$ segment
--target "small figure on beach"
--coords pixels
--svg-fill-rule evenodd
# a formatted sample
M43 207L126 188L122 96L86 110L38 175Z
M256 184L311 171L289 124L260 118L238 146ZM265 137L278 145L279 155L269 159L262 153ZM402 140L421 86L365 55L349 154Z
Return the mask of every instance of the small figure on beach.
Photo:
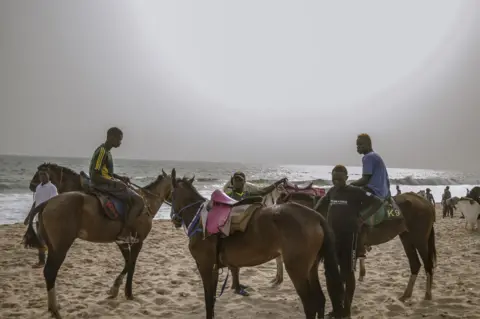
M334 232L336 252L340 268L342 279L345 285L346 293L344 297L345 316L350 316L350 311L355 289L355 271L358 231L364 220L376 213L383 203L383 200L374 195L370 192L358 187L346 184L348 177L348 172L345 166L341 165L336 165L332 171L332 180L333 186L316 206L316 210L325 215L326 212L328 222ZM368 209L361 218L360 214L360 210Z
M246 178L245 174L240 171L236 171L231 178L231 185L232 185L231 189L226 192L228 196L236 200L241 200L248 197L259 196L264 196L271 192L279 185L285 182L287 178L282 178L271 185L257 191L245 191Z
M397 195L396 193L397 196L401 194L401 191L399 185L396 185L396 187Z
M431 192L431 189L430 188L426 188L426 198L435 208L435 203L436 203L434 198Z
M130 182L129 177L120 176L114 173L113 160L110 151L113 148L118 148L121 144L123 137L123 133L118 127L112 127L107 132L107 140L95 150L90 163L89 174L94 187L99 190L112 195L117 198L126 202L129 207L129 211L125 213L124 222L125 222L123 230L117 238L119 242L132 243L138 242L134 236L136 232L134 228L134 223L137 216L142 212L144 205L142 197L126 185Z
M453 217L453 208L452 206L447 204L447 200L449 200L452 196L451 197L450 187L448 186L446 186L443 194L442 197L443 214L443 218L450 216L452 219Z
M31 209L24 222L24 225L28 225L33 228L31 219L34 211L38 206L52 198L58 194L57 187L50 182L49 174L45 171L39 171L38 174L40 181L35 190L34 201L32 205ZM38 229L39 229L38 218L35 217L36 221L35 222L37 230L37 238L40 243L40 247L38 249L38 262L31 267L35 268L40 268L45 265L46 257L46 252L47 248L45 243Z

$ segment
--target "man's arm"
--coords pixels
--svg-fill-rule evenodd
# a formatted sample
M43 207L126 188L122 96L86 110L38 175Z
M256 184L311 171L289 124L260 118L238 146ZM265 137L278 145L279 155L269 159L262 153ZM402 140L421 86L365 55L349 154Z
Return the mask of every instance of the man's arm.
M350 183L350 185L360 187L367 186L369 182L372 175L367 174L363 174L361 178L357 180Z
M34 201L29 212L26 217L24 221L24 225L28 225L29 221L30 221L32 213L35 207L35 201Z
M362 177L359 179L349 184L355 186L360 187L367 186L373 173L374 163L374 159L370 156L368 154L363 157L362 162Z

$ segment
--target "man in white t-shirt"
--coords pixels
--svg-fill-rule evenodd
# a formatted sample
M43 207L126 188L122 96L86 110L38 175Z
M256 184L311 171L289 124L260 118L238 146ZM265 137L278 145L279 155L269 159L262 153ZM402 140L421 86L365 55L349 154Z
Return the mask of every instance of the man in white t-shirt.
M24 224L26 225L30 222L31 216L35 208L58 194L57 187L50 182L48 173L45 171L40 171L39 174L40 183L36 188L34 199L30 212L25 220ZM45 265L45 259L46 246L38 231L38 219L36 222L37 231L37 235L43 247L39 249L38 254L39 260L37 264L33 265L34 268L39 268Z

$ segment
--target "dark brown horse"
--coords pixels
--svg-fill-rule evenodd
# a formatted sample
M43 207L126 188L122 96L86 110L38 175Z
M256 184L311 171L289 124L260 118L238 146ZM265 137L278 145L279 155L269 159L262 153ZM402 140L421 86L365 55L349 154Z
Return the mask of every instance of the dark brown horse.
M40 206L39 219L39 231L46 242L48 249L48 255L44 271L48 294L48 309L55 318L61 318L56 300L55 283L58 271L62 264L68 251L76 238L98 243L109 243L115 241L123 226L121 221L108 219L105 215L98 199L81 191L69 191L58 195ZM115 280L110 292L110 297L116 297L120 286L126 274L127 280L125 287L125 295L127 299L133 299L132 286L132 281L137 258L143 246L143 242L151 230L153 218L162 204L170 195L172 185L170 176L163 172L155 181L137 191L145 198L146 209L136 220L136 226L139 242L129 246L123 244L119 246L125 261L125 265L122 271ZM52 180L62 192L68 188L80 185L80 175L71 170L54 164L46 164L39 166L49 171ZM26 245L36 247L35 234L28 233L32 230L30 226L25 235ZM31 187L35 186L36 176L32 180Z
M436 253L434 227L435 215L435 208L429 203L427 199L418 194L411 192L407 192L394 197L406 220L398 219L387 220L367 230L365 241L365 246L358 249L359 255L365 255L366 251L366 247L379 245L388 242L399 235L410 265L411 275L406 289L400 299L405 300L411 297L416 279L421 266L418 254L422 260L426 271L427 279L425 299L429 301L432 297L433 270L436 263ZM312 207L313 199L305 194L294 193L281 195L277 202L278 203L293 201L308 207ZM360 281L366 274L364 258L360 258Z
M318 276L318 265L323 257L329 295L332 302L334 313L340 317L343 311L342 302L344 291L335 255L333 238L325 219L318 213L306 207L293 203L288 203L269 207L262 206L254 212L245 231L222 238L217 234L203 238L203 232L195 232L190 236L189 245L190 252L195 260L203 282L205 298L206 318L210 319L214 317L215 294L217 289L219 268L228 267L238 268L255 266L267 262L282 254L286 269L302 302L306 318L313 319L318 313L318 318L324 318L325 298L321 288ZM175 170L172 170L172 221L177 228L184 226L189 227L200 208L207 201L198 192L192 184L194 179L177 179ZM201 223L196 224L191 227L201 227Z

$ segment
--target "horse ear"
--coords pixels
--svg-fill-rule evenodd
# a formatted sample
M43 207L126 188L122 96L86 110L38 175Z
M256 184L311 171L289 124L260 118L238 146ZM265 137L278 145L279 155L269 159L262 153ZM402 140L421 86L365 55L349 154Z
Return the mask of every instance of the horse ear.
M162 167L162 173L163 177L167 177L168 175L167 174L163 169Z
M195 179L195 174L188 182L191 184L193 184L193 183Z
M176 187L177 182L176 177L176 172L175 168L173 168L171 174L172 183L173 187Z

